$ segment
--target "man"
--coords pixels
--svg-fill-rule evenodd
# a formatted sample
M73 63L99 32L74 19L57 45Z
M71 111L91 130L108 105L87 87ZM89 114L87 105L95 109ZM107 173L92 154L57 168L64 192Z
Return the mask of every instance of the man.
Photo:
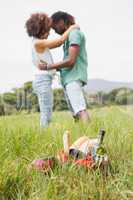
M51 64L41 64L40 63L39 68L43 70L47 70L56 69L60 71L61 79L69 109L71 110L75 119L80 119L83 121L87 121L89 120L89 116L87 111L85 99L83 92L83 88L82 88L87 82L87 55L85 47L85 37L83 33L81 32L79 28L74 28L70 33L68 38L64 43L63 49L64 51L64 57L63 61L57 63ZM52 27L55 31L57 33L61 35L73 24L75 23L73 16L65 12L59 11L58 11L51 16L52 22Z

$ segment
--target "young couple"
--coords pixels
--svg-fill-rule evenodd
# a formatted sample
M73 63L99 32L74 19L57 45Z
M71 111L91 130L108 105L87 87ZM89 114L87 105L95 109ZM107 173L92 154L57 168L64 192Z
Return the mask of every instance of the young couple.
M61 80L65 95L68 106L73 115L74 119L79 119L83 121L89 121L89 117L86 106L85 98L83 92L83 87L87 82L87 56L85 46L85 37L78 26L75 23L74 17L69 14L65 12L60 11L55 13L49 18L45 13L38 13L32 14L26 23L26 27L28 35L33 38L32 49L33 62L35 66L35 78L33 82L33 88L38 98L40 109L40 123L41 127L45 127L51 121L53 102L53 95L51 86L52 84L52 80L56 70L60 71ZM54 63L49 49L58 47L63 44L64 56L63 61L58 62ZM55 32L61 35L61 38L51 40L47 39L51 28L55 29Z

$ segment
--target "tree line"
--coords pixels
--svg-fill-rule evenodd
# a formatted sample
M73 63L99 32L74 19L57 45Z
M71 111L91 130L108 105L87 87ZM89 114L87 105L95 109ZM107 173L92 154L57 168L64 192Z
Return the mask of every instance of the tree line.
M14 113L18 113L24 110L28 113L33 112L39 112L39 108L38 104L37 97L33 92L32 86L32 82L31 81L24 83L24 85L20 88L15 88L10 92L6 92L2 94L0 94L0 115L9 115ZM133 90L129 88L119 88L111 91L107 93L100 91L96 93L91 93L91 94L86 91L85 92L86 99L88 107L90 108L94 106L115 105L132 105L133 103ZM67 110L67 104L64 95L63 89L59 88L61 89L54 89L53 93L54 95L54 105L53 109L57 111L60 111Z

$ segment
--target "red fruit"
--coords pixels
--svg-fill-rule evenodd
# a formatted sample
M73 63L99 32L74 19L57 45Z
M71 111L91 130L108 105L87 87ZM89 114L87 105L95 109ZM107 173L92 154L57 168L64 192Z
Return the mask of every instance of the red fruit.
M57 159L63 164L67 162L68 160L68 156L63 150L61 151L57 154Z
M84 159L79 159L73 162L78 165L83 166L90 168L92 168L94 165L94 161L91 155L89 155Z
M45 158L47 159L42 159L32 160L34 161L30 164L36 169L42 171L42 170L46 171L53 167L54 163L54 160L47 158L49 159Z

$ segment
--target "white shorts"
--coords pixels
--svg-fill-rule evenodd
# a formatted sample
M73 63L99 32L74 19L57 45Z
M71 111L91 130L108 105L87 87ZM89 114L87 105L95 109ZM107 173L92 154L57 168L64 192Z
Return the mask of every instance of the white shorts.
M64 90L67 103L70 110L75 117L80 111L85 110L86 110L87 106L86 105L83 89L82 85L83 85L81 81L74 81L69 83L65 86Z

